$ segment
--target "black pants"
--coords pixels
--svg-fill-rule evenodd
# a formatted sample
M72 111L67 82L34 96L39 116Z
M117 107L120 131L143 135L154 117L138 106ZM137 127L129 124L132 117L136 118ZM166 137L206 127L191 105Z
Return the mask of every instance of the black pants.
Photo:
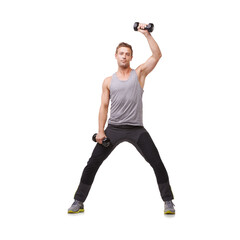
M105 147L97 143L93 151L92 155L83 171L79 186L75 194L74 199L84 202L86 199L97 172L99 168L103 162L109 155L114 149L117 145L124 141L127 141L134 145L139 152L152 167L155 173L157 181L161 196L164 201L168 201L173 199L173 194L170 186L167 172L161 159L158 151L154 143L149 134L145 128L141 126L132 126L126 125L122 126L108 125L105 131L106 136L110 139L111 143L110 147Z

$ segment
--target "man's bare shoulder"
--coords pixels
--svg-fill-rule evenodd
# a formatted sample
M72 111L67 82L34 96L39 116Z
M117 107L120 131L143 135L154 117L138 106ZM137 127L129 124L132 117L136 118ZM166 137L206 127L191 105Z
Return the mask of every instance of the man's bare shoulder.
M110 89L110 85L112 78L112 76L105 78L103 82L103 86L108 87L106 88Z

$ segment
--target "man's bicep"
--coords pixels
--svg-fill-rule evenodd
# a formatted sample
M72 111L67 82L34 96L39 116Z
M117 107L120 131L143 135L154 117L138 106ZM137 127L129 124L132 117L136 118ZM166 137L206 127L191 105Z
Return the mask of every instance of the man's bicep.
M147 61L138 67L141 73L145 76L147 76L155 67L159 60L160 59L154 58L152 55Z
M108 107L110 98L110 92L108 88L107 80L104 80L102 87L102 92L101 105L105 107Z

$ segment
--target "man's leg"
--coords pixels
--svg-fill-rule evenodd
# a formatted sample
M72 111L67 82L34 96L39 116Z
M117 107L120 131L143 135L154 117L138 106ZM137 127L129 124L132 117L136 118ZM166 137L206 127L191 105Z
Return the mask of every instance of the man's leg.
M109 155L113 150L119 143L119 136L122 134L117 134L115 130L114 132L112 127L108 126L105 131L106 136L110 139L111 143L109 147L105 147L102 145L97 143L87 164L83 171L79 185L75 194L74 197L75 200L71 207L68 209L68 213L75 213L84 212L84 207L83 203L86 199L88 195L96 174L99 168L103 162Z
M73 199L83 202L85 201L87 197L93 182L96 174L99 168L103 162L109 155L115 146L111 145L109 147L105 147L100 144L96 144L91 157L87 163L87 166L84 168L80 182L80 183Z
M145 159L152 167L155 173L157 180L158 185L160 192L163 201L170 201L175 198L174 197L169 182L168 174L164 165L161 159L158 151L151 137L148 132L144 129L145 131L140 133L140 135L137 140L136 144L134 144L137 149L142 155Z

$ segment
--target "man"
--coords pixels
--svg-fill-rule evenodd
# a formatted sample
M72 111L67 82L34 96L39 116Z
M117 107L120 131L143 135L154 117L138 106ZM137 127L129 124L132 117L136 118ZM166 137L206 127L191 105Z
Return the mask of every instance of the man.
M164 214L175 214L174 204L172 203L173 195L169 182L168 174L162 162L158 151L147 130L143 127L142 116L142 95L146 77L155 67L162 55L158 45L149 32L144 29L147 24L139 24L138 29L147 39L153 55L143 64L134 70L130 68L130 62L133 56L132 47L128 44L124 43L120 43L116 50L115 56L118 66L118 71L111 76L105 79L102 86L102 93L101 104L99 112L99 126L98 133L96 137L97 144L94 149L92 155L83 171L80 183L74 197L75 201L68 210L68 213L77 213L85 211L83 203L86 199L98 169L102 163L109 155L117 145L124 141L127 141L134 145L140 153L151 166L154 170L162 199L165 203L164 208ZM105 124L107 120L108 106L111 98L111 105L110 116L107 127L104 132ZM107 136L111 142L110 147L103 147L102 142Z

